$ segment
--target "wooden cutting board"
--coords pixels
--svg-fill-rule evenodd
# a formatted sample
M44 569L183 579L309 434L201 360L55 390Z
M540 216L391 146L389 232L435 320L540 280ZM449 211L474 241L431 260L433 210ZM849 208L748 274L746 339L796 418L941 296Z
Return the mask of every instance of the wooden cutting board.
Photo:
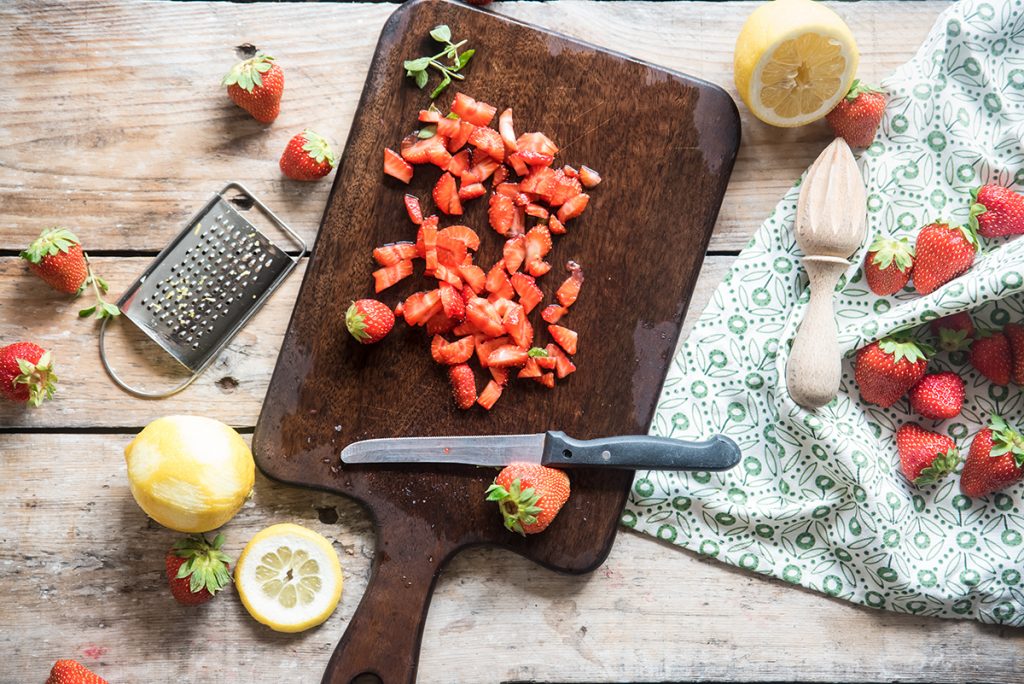
M580 439L647 432L737 151L740 132L736 107L721 88L481 10L445 0L418 0L398 7L383 29L253 441L256 462L267 476L289 483L337 492L361 500L373 516L379 538L369 586L330 662L323 681L346 684L361 673L372 673L388 684L414 682L419 645L432 590L442 566L459 550L475 544L498 544L559 572L583 573L595 569L608 554L632 478L632 471L573 471L571 498L548 531L525 539L505 531L495 506L484 501L484 491L497 471L460 466L410 468L341 466L339 451L354 440L401 436L534 433L558 429ZM374 346L357 345L344 330L343 316L351 300L373 295L371 249L389 242L415 239L416 230L405 215L401 196L412 191L432 213L431 189L438 169L419 167L410 187L381 175L383 147L396 149L430 99L404 76L402 61L438 51L427 32L441 22L477 51L463 81L443 94L436 103L445 112L457 89L501 108L513 107L516 132L544 131L562 148L557 163L587 164L603 174L585 213L571 224L548 257L555 268L539 281L549 304L571 258L583 265L586 278L580 297L563 324L579 332L578 371L551 390L530 382L513 382L492 410L459 411L452 401L445 370L432 361L425 332L400 323L386 340ZM486 269L498 259L503 240L488 228L485 198L469 203L461 220L442 218L442 226L465 222L483 238L478 263ZM418 273L380 296L390 306L428 284ZM540 305L531 316L540 341L546 339Z

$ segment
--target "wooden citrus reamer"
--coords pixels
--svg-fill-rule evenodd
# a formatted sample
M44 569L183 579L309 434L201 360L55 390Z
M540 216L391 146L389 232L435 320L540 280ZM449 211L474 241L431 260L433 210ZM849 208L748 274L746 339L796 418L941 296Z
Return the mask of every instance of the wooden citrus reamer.
M787 365L787 385L794 402L806 408L815 408L826 404L837 395L841 378L841 359L833 301L834 291L840 277L850 265L848 258L864 241L866 230L866 193L859 169L848 145L842 138L836 138L818 157L807 172L798 200L795 227L796 242L804 253L803 263L809 278L810 302L796 336Z

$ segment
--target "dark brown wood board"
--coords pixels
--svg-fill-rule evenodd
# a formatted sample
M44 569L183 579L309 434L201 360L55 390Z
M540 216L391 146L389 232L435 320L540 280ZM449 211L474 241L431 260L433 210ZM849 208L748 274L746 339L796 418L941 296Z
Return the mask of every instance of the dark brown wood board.
M339 450L354 440L406 436L534 433L558 429L578 438L647 433L739 145L739 121L734 102L716 86L462 4L441 0L418 0L398 7L383 29L327 205L320 230L253 439L256 462L267 476L289 483L342 493L362 501L372 514L379 539L370 584L324 675L324 682L347 683L361 673L376 673L386 684L414 682L420 638L433 586L443 565L456 551L474 544L498 544L559 572L586 573L599 565L609 552L632 477L632 471L573 471L571 499L545 533L523 539L504 530L495 506L484 501L484 492L496 471L463 466L406 467L343 467ZM547 297L531 317L540 342L548 338L539 314L565 276L565 261L579 261L587 275L579 300L562 322L579 333L578 371L550 390L529 382L512 382L492 411L456 409L444 369L432 361L425 332L399 322L387 339L373 346L357 345L344 330L344 312L352 300L372 295L373 247L416 237L401 200L406 191L419 196L426 214L434 211L430 191L440 171L420 166L409 187L381 174L382 151L416 128L416 116L431 101L403 74L402 61L438 51L427 33L442 22L476 51L462 81L435 101L444 112L458 90L503 109L513 107L516 132L544 131L560 146L557 164L590 165L603 175L584 215L572 221L548 257L555 268L539 281ZM467 203L464 217L442 217L441 226L466 223L482 236L479 264L486 269L498 258L503 240L488 227L486 197ZM419 266L415 275L380 295L390 306L428 285Z

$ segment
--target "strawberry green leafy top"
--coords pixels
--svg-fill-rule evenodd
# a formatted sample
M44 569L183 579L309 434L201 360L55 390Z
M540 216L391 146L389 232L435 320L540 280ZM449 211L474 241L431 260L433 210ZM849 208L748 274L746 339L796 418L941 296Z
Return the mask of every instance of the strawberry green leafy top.
M14 378L13 383L17 385L22 384L27 385L29 392L28 405L38 408L44 400L52 399L58 379L54 369L51 353L47 351L34 364L22 358L17 359L20 374Z
M990 419L989 426L992 432L993 445L990 453L990 457L998 457L1007 454L1011 454L1018 466L1024 466L1024 437L1017 431L1009 426L1002 417L994 415Z
M39 264L46 256L53 256L61 252L67 253L74 246L81 243L75 234L65 228L55 227L45 231L23 251L19 254L22 258L34 264Z
M227 86L236 85L246 91L251 93L255 87L263 87L261 74L267 72L272 68L274 57L257 50L251 58L236 63L222 80L222 85Z
M224 534L217 534L212 543L207 540L204 535L193 535L177 541L172 548L178 557L188 559L179 567L176 577L180 579L189 578L190 591L196 593L205 588L210 594L214 594L227 586L232 581L226 565L233 560L221 550L224 540Z
M510 531L525 535L523 525L532 525L538 521L537 516L543 511L538 505L541 496L532 488L522 489L520 479L516 478L508 489L498 484L492 484L486 491L486 500L498 502L503 518L505 527Z
M304 129L303 136L306 141L302 149L308 153L310 157L318 163L322 163L326 160L333 169L336 165L336 157L329 143L326 139L310 129Z
M914 481L914 485L921 486L936 483L944 478L949 474L953 472L960 461L960 455L959 451L956 447L952 447L945 453L938 453L930 465L922 469L917 477Z
M882 236L878 236L868 249L875 254L872 261L875 265L884 270L894 263L901 272L906 272L913 264L914 249L905 237L898 240Z
M905 359L911 363L927 359L935 351L930 346L924 343L912 341L906 338L898 336L894 336L879 341L879 348L884 352L893 356L893 362L897 364L900 360Z

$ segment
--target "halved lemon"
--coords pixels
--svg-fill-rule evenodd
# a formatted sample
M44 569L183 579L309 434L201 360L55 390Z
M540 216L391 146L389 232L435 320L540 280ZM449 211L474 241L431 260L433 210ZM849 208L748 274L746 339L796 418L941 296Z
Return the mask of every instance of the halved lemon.
M848 26L834 11L813 0L775 0L756 9L748 18L737 39L734 57L734 76L737 89L744 102L755 116L766 123L781 127L800 126L823 118L847 92L855 76L859 58L856 43Z
M329 540L316 532L295 524L286 523L271 526L257 533L248 543L239 558L235 570L236 588L243 604L254 619L276 631L285 632L299 632L321 624L333 613L340 599L343 582L340 561Z

